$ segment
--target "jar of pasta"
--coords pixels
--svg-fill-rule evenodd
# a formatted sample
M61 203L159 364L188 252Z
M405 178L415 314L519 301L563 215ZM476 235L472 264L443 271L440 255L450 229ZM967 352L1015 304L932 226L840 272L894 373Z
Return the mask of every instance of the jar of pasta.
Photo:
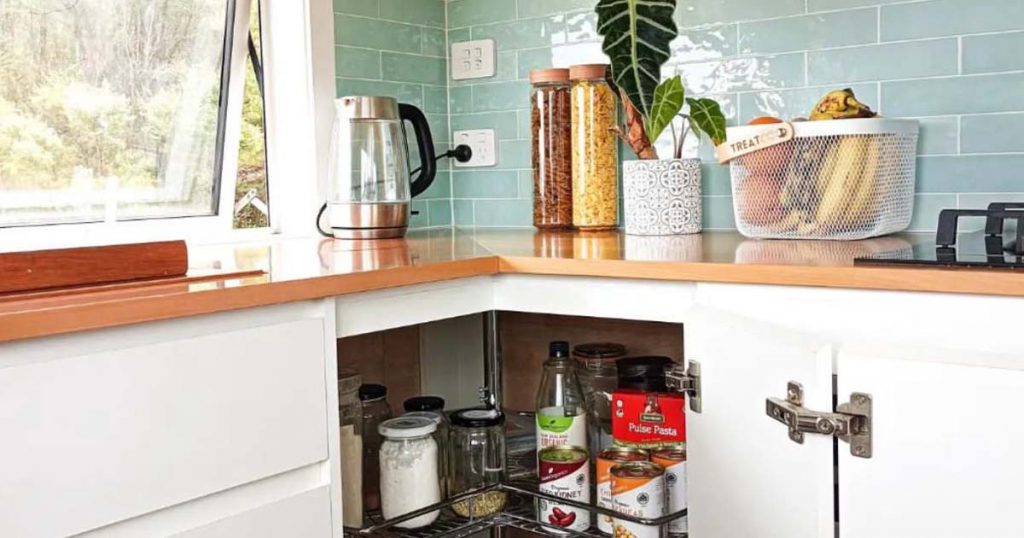
M615 94L605 80L606 65L602 64L576 65L570 68L571 90L571 114L573 213L573 225L584 231L605 230L615 228L618 222L618 156L616 135L613 131L617 124Z
M544 229L572 227L572 172L570 94L569 70L552 68L529 71L529 80L532 85L531 106L533 176L533 222L535 227Z

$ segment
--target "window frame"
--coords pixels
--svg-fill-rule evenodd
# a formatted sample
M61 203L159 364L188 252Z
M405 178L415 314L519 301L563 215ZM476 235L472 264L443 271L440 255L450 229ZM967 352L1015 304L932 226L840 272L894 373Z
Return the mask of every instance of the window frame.
M314 220L319 203L333 118L334 76L333 14L330 0L262 0L260 8L262 61L264 80L264 108L267 169L278 172L276 176L268 173L268 196L271 200L269 228L233 229L233 222L243 98L248 55L249 14L253 0L226 0L228 17L232 17L229 60L225 63L227 82L220 95L227 101L218 109L225 126L218 135L219 187L215 189L216 214L204 216L163 217L105 222L61 223L0 228L0 251L49 249L72 246L184 239L191 244L219 243L266 238L272 235L307 236L315 233Z

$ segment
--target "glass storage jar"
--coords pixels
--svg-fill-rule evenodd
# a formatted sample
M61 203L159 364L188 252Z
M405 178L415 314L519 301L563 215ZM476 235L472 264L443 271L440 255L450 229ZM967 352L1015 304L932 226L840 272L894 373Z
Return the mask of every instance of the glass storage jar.
M380 489L378 455L381 444L381 439L378 433L378 426L383 422L392 417L392 411L386 399L387 391L385 386L377 384L365 384L358 389L362 407L363 431L363 486L364 504L366 510L375 510L380 508Z
M533 222L535 227L542 229L567 228L572 226L572 173L571 124L569 69L533 69L528 76L532 85L531 104L532 157L533 171Z
M435 420L423 417L401 417L385 420L377 429L383 438L379 453L381 504L382 515L386 519L392 519L440 502L437 444L433 437L436 427ZM440 512L436 510L396 524L399 528L417 528L429 525L437 519Z
M573 219L573 225L581 230L604 230L616 228L618 221L618 156L617 139L613 130L617 125L616 102L615 94L605 80L606 65L602 64L576 65L570 68L571 90L571 112Z
M408 410L410 406L405 405L407 412L401 416L412 417L423 417L434 421L437 427L433 435L434 439L438 446L438 458L439 480L440 490L442 498L447 498L447 479L448 459L447 454L450 432L449 421L447 417L440 409L436 410ZM436 398L442 401L444 399ZM406 400L406 404L410 401Z
M577 375L584 393L589 415L588 422L588 447L590 454L595 455L612 445L611 406L612 396L618 384L616 361L626 356L626 348L622 344L606 342L580 344L575 346L572 353L576 363Z
M361 527L363 522L362 460L363 458L363 424L362 407L357 393L362 381L361 375L351 370L340 370L338 383L339 401L340 435L342 502L344 527Z
M505 477L505 434L504 429L505 415L499 411L488 409L466 409L454 413L451 419L452 427L449 458L452 463L449 482L452 496L474 489L501 482ZM503 509L506 502L506 492L497 490L490 490L453 504L452 508L455 513L463 517L481 517L493 514Z

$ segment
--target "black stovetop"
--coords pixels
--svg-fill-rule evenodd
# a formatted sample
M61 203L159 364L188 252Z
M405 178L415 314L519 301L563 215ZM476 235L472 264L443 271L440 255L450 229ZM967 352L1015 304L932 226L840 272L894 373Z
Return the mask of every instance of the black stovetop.
M940 212L935 244L925 243L919 244L911 248L854 259L854 264L864 266L924 266L979 269L1004 269L1017 270L1024 269L1024 222L1018 222L1016 228L1007 233L1006 221L1016 222L1024 218L1024 203L994 203L984 210L971 210L949 209ZM958 234L959 219L963 217L984 217L986 225L983 232Z

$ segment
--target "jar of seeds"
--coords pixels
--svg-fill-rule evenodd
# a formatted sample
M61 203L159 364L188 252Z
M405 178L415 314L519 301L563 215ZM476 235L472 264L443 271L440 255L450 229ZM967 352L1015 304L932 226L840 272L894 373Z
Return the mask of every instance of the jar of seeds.
M570 93L569 70L552 68L529 71L529 80L532 85L531 106L533 176L533 225L540 229L567 228L572 226L572 171Z
M615 94L605 80L606 64L589 64L570 67L571 91L572 186L573 192L573 225L584 231L605 230L615 228L618 223L618 152L616 135L613 131L617 124Z

